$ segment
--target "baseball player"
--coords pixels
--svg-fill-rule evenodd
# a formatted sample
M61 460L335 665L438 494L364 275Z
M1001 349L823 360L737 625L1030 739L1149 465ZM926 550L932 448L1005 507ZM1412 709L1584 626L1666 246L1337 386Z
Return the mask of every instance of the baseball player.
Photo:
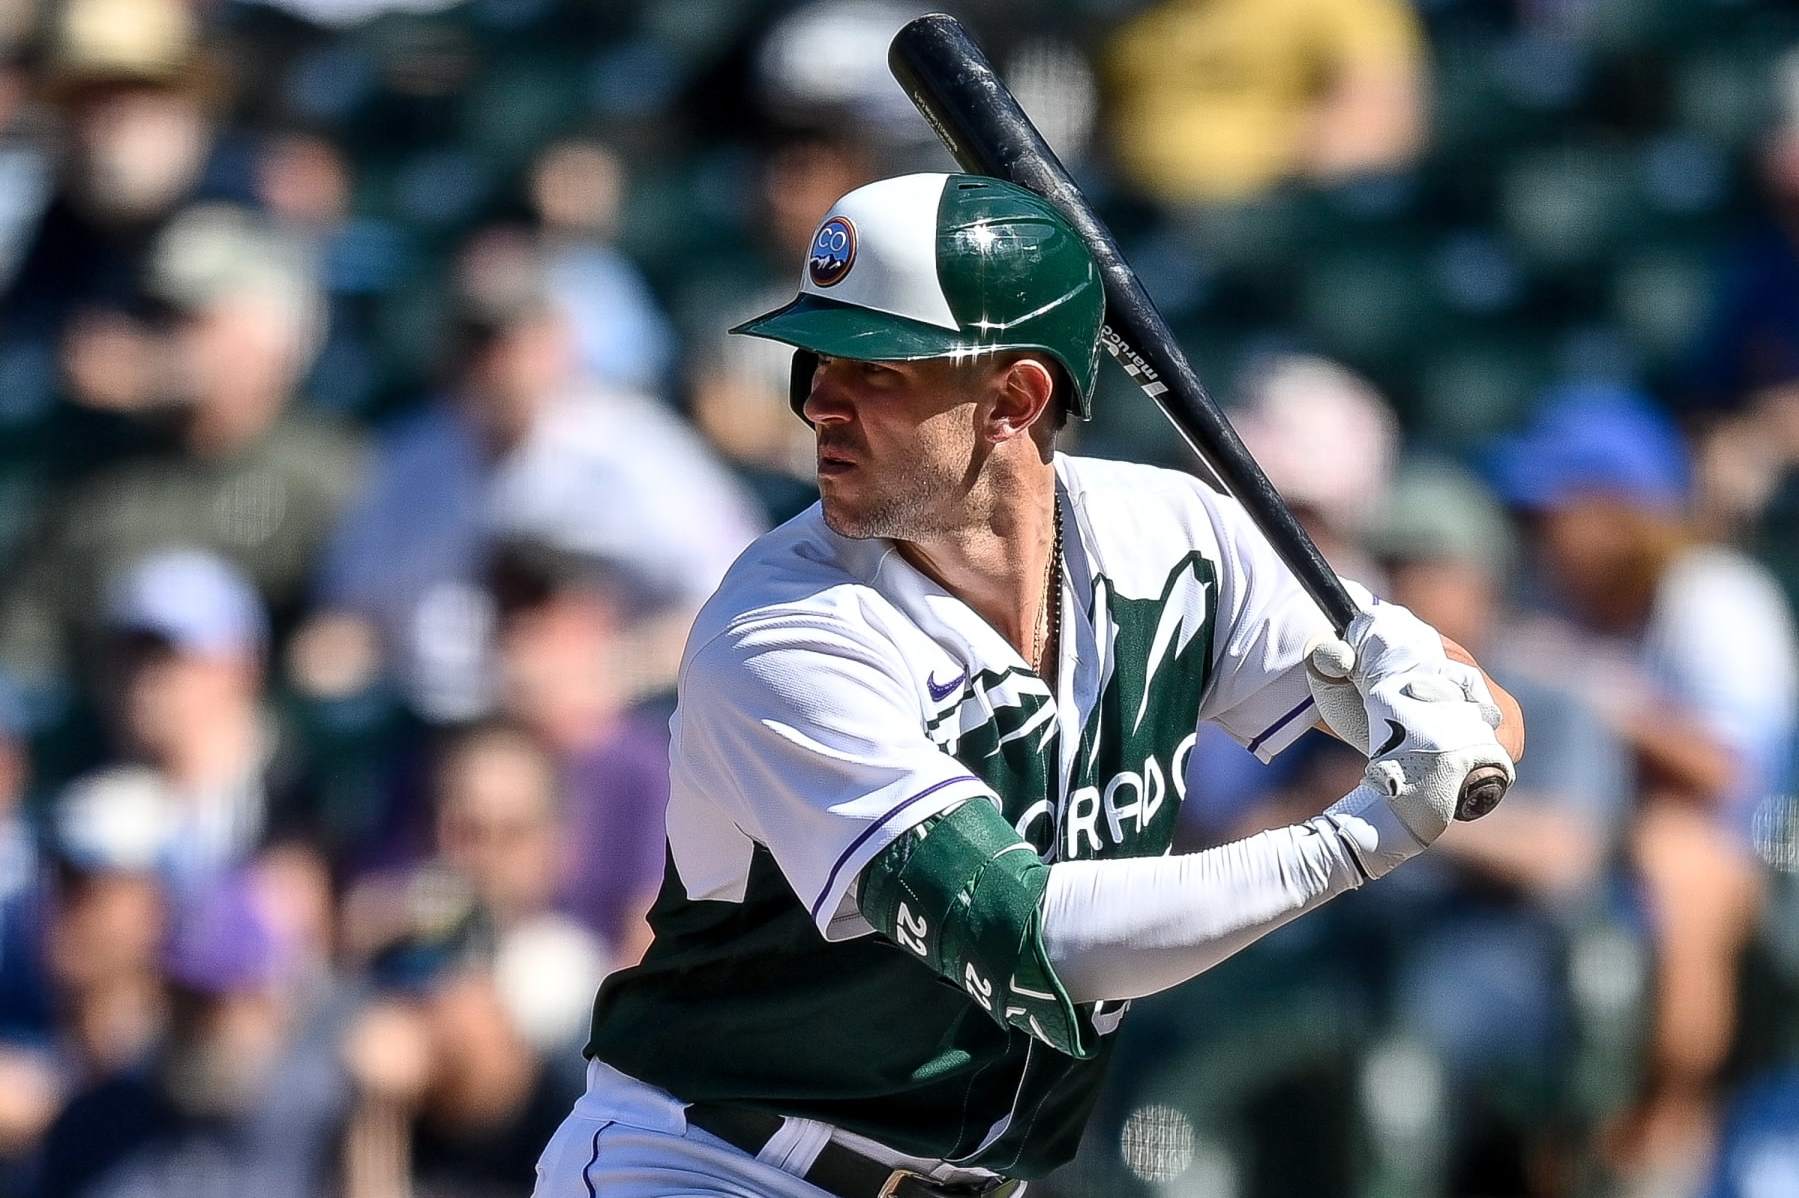
M733 330L794 345L793 406L816 432L821 503L754 543L697 618L684 656L673 733L667 869L645 961L607 981L596 1004L587 1091L539 1161L539 1198L749 1195L781 1198L1010 1195L1071 1157L1129 1002L1193 976L1292 918L1388 872L1441 834L1471 768L1510 765L1522 742L1516 705L1404 608L1371 602L1340 642L1238 506L1185 474L1056 453L1055 432L1068 416L1088 417L1097 375L1103 300L1097 269L1079 238L1047 202L1003 181L921 173L877 182L845 195L819 225L795 301ZM1317 818L1197 854L1169 854L1189 756L1200 721L1212 720L1266 759L1319 721L1373 754L1363 784Z

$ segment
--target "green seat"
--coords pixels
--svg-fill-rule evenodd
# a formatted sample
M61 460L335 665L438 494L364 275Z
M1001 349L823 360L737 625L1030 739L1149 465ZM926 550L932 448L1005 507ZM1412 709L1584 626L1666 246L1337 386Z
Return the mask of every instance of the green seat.
M1447 339L1440 350L1421 359L1414 408L1408 414L1419 438L1453 448L1473 447L1518 422L1530 409L1533 399L1551 378L1551 348L1543 332L1524 326L1500 326L1490 330L1467 331Z
M1296 189L1277 189L1241 203L1208 207L1174 223L1177 234L1187 242L1192 252L1220 276L1248 281L1266 278L1270 273L1288 270L1298 257L1309 231L1306 198Z
M1722 147L1745 147L1762 131L1774 110L1769 73L1775 50L1752 36L1735 38L1679 61L1673 85L1672 107L1678 125Z
M1420 286L1420 276L1426 269L1428 243L1418 238L1372 239L1344 246L1313 263L1298 281L1298 316L1305 333L1329 353L1371 370L1404 355L1420 336L1429 336L1443 313L1427 287Z
M1652 367L1672 367L1686 354L1699 330L1703 329L1714 291L1716 254L1708 244L1663 243L1622 255L1612 274L1611 315Z
M1540 124L1537 114L1518 104L1500 67L1500 55L1506 40L1490 35L1467 35L1438 47L1432 80L1431 137L1432 154L1443 161L1490 153L1497 147L1519 143L1536 133Z
M1508 244L1483 229L1464 228L1443 235L1428 248L1426 260L1427 276L1433 298L1450 312L1478 318L1491 318L1515 310L1524 299L1530 276Z
M1613 52L1638 52L1678 45L1682 32L1689 30L1689 17L1709 16L1713 22L1728 18L1723 6L1712 0L1590 0L1577 26L1578 35L1594 47Z
M1730 161L1726 152L1715 143L1683 130L1645 140L1638 150L1638 184L1645 221L1651 236L1674 234L1697 223L1704 224L1722 220L1731 195Z
M465 143L510 171L523 167L543 144L564 132L577 109L581 92L572 68L546 54L497 65L466 93L462 119Z
M0 463L0 559L18 562L28 533L43 504L45 490L40 471L27 462Z
M1506 169L1500 184L1498 221L1510 241L1525 262L1549 270L1583 270L1603 260L1624 235L1634 214L1636 163L1627 143L1610 138L1567 142L1525 153Z

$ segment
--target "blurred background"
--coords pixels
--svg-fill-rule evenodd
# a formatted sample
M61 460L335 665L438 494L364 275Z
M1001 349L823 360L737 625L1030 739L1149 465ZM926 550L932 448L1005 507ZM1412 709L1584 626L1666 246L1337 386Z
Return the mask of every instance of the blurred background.
M810 436L786 408L787 354L722 330L790 295L812 227L836 195L878 175L950 166L885 71L885 42L920 7L898 0L0 0L0 1195L465 1198L528 1194L535 1156L583 1082L579 1049L598 979L637 958L661 864L671 675L688 619L744 544L812 502ZM1031 1192L1057 1196L1799 1195L1799 819L1794 750L1799 582L1799 9L1765 0L973 0L956 7L1103 211L1194 361L1333 562L1469 645L1530 713L1530 751L1508 804L1396 876L1288 928L1178 991L1136 1005L1080 1160ZM1315 734L1267 769L1218 736L1194 752L1183 838L1196 848L1314 813L1353 785L1357 761ZM1096 416L1069 448L1182 467L1185 451L1121 373L1107 368Z

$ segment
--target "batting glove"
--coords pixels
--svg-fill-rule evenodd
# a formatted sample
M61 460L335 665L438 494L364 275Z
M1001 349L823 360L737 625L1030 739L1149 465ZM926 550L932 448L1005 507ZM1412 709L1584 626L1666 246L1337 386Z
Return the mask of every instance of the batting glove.
M1360 785L1326 811L1324 816L1343 836L1366 876L1375 880L1424 850L1444 832L1454 815L1465 780L1477 769L1490 766L1501 770L1509 786L1514 767L1475 704L1466 699L1458 687L1442 677L1422 673L1376 683L1381 710L1392 712L1392 738L1371 760Z
M1385 729L1384 715L1370 710L1369 693L1373 681L1391 675L1425 673L1444 678L1478 707L1489 728L1497 729L1503 717L1480 669L1446 657L1439 634L1405 607L1369 597L1367 603L1341 639L1329 635L1316 641L1307 655L1307 679L1321 717L1337 736L1372 758L1378 742L1370 737L1370 727Z

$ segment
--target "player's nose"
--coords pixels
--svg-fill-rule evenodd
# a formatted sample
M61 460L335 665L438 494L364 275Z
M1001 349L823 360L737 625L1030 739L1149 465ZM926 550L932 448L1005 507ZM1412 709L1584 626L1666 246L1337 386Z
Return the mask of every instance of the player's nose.
M809 393L802 406L802 415L814 425L848 422L854 415L854 390L848 383L850 377L846 360L821 357L813 373Z

